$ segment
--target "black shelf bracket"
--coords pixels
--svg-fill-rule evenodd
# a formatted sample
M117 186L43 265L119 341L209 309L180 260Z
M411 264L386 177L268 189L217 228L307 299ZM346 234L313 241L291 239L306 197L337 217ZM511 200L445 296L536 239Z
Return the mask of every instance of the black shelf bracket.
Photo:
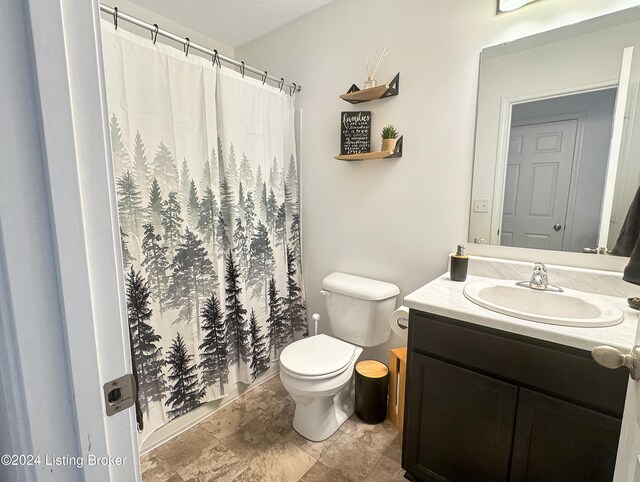
M394 158L398 158L402 157L403 151L403 136L400 136L397 141L395 148L392 154L388 156L384 157L384 159Z
M399 93L399 79L400 73L397 73L395 77L393 79L389 84L389 88L382 94L380 98L384 98L393 96L397 96Z

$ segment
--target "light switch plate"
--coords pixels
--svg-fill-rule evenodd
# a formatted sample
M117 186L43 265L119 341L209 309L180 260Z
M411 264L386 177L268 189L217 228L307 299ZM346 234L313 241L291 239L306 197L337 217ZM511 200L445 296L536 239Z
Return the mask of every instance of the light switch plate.
M475 200L474 198L473 208L473 212L476 213L488 213L488 199L484 199L476 198Z

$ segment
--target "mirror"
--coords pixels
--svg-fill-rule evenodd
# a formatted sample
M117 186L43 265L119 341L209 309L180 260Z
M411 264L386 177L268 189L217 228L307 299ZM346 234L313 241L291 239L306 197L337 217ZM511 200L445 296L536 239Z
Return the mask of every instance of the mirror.
M475 152L468 242L572 252L609 251L614 247L632 201L640 184L640 114L637 102L640 66L640 8L636 7L583 22L485 49L481 53Z

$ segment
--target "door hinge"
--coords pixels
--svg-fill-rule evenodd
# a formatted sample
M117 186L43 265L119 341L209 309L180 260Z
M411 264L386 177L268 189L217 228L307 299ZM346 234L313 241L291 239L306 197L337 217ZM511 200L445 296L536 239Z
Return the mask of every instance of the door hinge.
M137 397L136 382L133 374L126 374L118 378L108 382L103 385L104 398L107 416L111 416L129 408L134 405Z

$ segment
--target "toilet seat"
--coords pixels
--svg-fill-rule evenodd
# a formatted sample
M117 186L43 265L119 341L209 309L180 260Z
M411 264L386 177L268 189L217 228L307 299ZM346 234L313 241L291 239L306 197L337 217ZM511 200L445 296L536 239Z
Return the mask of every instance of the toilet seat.
M323 334L299 340L287 346L280 355L280 367L293 376L298 378L313 379L321 379L336 376L345 371L356 355L356 346L343 341Z

